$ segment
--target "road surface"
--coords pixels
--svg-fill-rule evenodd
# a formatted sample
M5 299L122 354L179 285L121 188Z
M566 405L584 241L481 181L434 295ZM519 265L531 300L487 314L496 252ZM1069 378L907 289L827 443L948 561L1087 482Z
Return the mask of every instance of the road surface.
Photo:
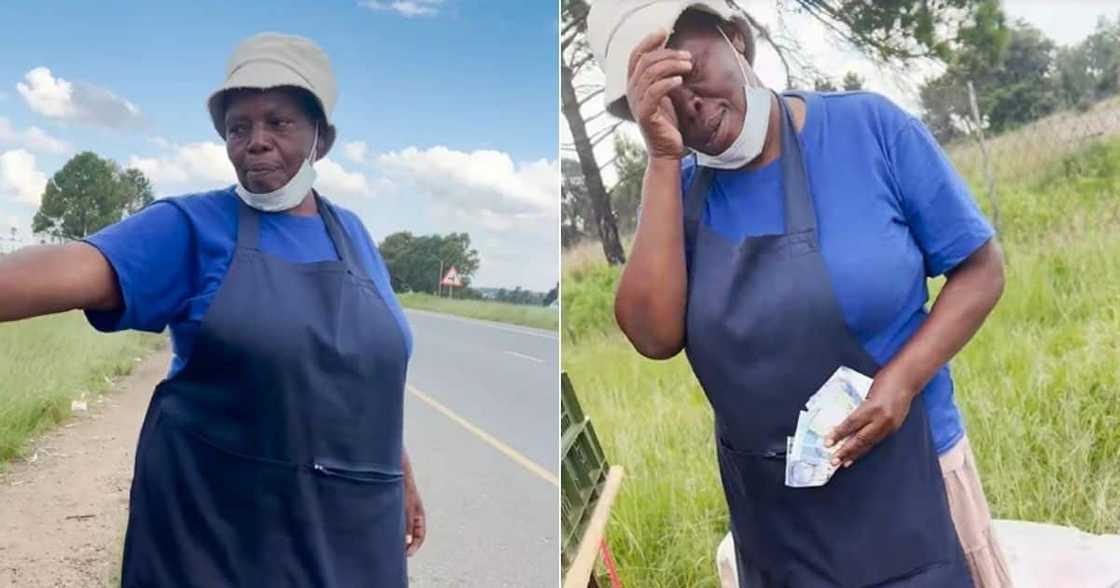
M429 535L422 551L409 561L412 586L553 586L558 578L558 340L555 333L408 310L415 341L406 394L405 437L428 514ZM114 391L63 426L36 440L23 459L12 462L0 480L0 587L100 586L114 576L118 565L136 439L152 389L165 374L170 357L167 348L138 363L135 373L114 384Z

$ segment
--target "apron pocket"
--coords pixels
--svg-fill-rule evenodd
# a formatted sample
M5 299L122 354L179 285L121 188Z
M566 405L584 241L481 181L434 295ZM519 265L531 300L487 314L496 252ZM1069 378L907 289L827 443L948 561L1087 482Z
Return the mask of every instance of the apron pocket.
M910 472L891 472L869 454L850 470L840 469L825 486L809 488L785 487L785 455L768 448L749 450L733 448L717 437L720 473L742 559L793 586L837 585L865 586L909 576L927 578L951 572L952 553L946 549L954 539L950 522L941 519L933 505L914 498L933 495L918 489L907 493L912 500L899 500L896 490L924 484ZM866 565L868 554L877 554L874 565Z
M312 465L312 469L322 475L360 483L392 483L402 481L402 473L374 466L345 466L335 460L319 458Z
M338 586L379 586L394 587L407 585L405 546L404 488L403 477L400 473L371 467L343 465L329 460L318 460L305 473L310 476L316 499L314 509L308 511L308 519L317 522L325 550L331 556Z

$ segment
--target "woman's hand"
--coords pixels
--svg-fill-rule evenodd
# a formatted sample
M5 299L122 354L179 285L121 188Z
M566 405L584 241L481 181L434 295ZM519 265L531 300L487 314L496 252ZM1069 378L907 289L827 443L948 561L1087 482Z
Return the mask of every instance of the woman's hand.
M673 106L668 97L668 92L682 84L684 75L692 70L691 53L661 47L667 38L669 32L661 31L645 37L631 53L628 66L627 99L630 111L641 130L650 158L679 160L684 150L683 140Z
M410 462L405 453L402 460L404 477L404 504L406 527L405 534L406 553L410 558L419 550L426 536L426 514L414 478Z
M930 312L929 317L893 359L879 371L866 400L825 439L826 447L841 440L844 444L837 452L835 463L849 466L887 436L900 428L908 413L912 401L942 366L958 352L978 330L1001 296L1004 286L1002 253L998 244L993 239L979 248L947 274L947 279Z
M884 369L876 377L865 401L842 422L832 432L824 441L827 448L838 442L842 443L833 459L833 466L850 467L854 461L860 458L881 441L901 427L907 416L913 399L921 389L895 376L890 370Z

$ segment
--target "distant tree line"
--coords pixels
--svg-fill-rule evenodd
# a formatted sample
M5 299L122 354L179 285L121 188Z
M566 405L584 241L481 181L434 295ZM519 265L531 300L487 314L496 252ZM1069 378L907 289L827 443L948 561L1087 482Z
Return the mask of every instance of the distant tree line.
M1093 104L1120 92L1120 15L1114 21L1102 16L1093 33L1077 44L1061 47L1035 27L1021 20L1005 25L1002 13L993 12L986 17L993 32L976 35L976 42L963 45L952 57L943 75L929 81L919 89L924 121L940 142L952 141L972 131L975 125L971 115L967 85L972 82L985 130L996 134L1014 129L1062 109L1086 109Z

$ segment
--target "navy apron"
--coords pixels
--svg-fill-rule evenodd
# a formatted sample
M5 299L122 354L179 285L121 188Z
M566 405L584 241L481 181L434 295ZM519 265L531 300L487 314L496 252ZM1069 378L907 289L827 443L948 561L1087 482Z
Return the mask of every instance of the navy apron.
M240 201L236 249L230 267L205 317L186 367L158 386L145 418L137 450L122 573L123 587L399 587L407 585L401 460L403 401L407 356L405 338L388 307L364 271L331 206L316 195L318 208L340 259L298 265L259 250L259 213Z
M700 167L685 200L685 241L689 261L685 349L693 370L714 409L719 469L729 510L742 587L887 586L925 588L969 587L973 586L950 515L938 459L931 442L926 413L917 399L903 425L848 469L841 468L823 488L789 488L784 485L786 438L794 434L798 413L809 398L842 364L873 377L880 367L845 326L819 246L816 216L793 124L784 100L779 96L785 217L785 234L748 237L736 245L704 225L703 216L713 170Z

